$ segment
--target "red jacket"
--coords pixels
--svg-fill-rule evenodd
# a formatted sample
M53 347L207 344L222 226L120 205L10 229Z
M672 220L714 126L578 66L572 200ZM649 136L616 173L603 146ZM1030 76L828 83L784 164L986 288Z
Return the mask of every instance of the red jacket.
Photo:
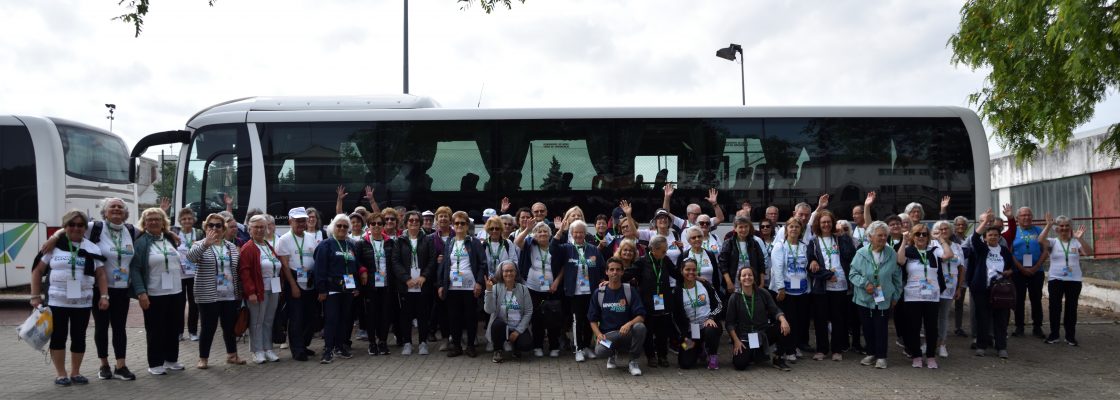
M243 245L240 250L240 257L238 270L242 288L242 294L244 299L248 299L250 295L256 295L258 301L264 298L265 290L260 262L260 251L254 241L250 240ZM266 242L266 246L275 254L271 244Z

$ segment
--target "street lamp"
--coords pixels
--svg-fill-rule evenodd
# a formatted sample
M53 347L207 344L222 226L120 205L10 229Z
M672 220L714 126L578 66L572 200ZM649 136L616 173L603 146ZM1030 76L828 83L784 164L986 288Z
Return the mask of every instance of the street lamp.
M717 50L716 55L721 58L731 61L736 61L736 52L738 52L741 69L742 103L745 107L745 79L743 53L742 45L731 43L728 47Z
M116 104L108 103L110 104L105 104L105 107L107 107L109 114L106 118L110 121L109 127L109 131L112 132L113 130L113 121L115 120L114 113L116 108Z

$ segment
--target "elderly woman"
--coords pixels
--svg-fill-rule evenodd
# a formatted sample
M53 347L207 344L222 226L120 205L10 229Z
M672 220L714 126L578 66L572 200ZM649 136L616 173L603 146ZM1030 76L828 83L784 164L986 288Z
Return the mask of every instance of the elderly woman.
M194 280L197 268L195 264L188 259L187 254L194 243L204 236L200 229L195 229L196 217L194 212L189 206L178 211L179 230L177 234L180 244L177 249L183 268L183 287L186 292L187 316L187 330L191 341L198 341L198 310L193 291Z
M801 240L803 227L800 219L795 216L786 221L784 242L775 245L770 258L770 291L777 293L776 298L778 304L791 322L792 334L783 337L779 344L779 356L785 356L788 361L796 361L796 345L803 342L803 337L807 337L810 314L810 290L808 270L807 247Z
M485 251L486 275L499 280L498 267L503 261L511 261L515 263L518 261L518 253L512 241L506 238L504 234L504 229L502 220L499 216L490 217L484 224L485 238L482 242L482 246Z
M946 342L949 326L949 313L953 306L955 300L962 295L965 256L964 251L960 245L951 240L952 230L949 221L937 221L933 226L931 233L934 240L933 251L933 257L939 260L942 265L942 274L946 288L941 291L937 318L938 322L938 347L937 351L938 357L948 357Z
M98 375L99 379L135 380L135 375L126 367L127 330L125 325L131 300L129 296L129 272L128 267L134 255L134 240L137 233L135 228L127 222L129 212L123 200L119 198L107 198L102 202L101 213L104 222L91 222L85 233L90 242L100 248L100 254L105 255L106 276L109 287L109 308L104 310L93 308L93 317L95 326L94 342L101 365ZM109 337L110 326L112 330L112 342L115 368L110 370L108 361Z
M209 214L203 222L206 236L193 244L186 257L197 266L194 286L195 298L199 308L201 326L199 344L199 360L196 368L205 369L209 367L208 359L215 333L220 322L227 355L227 365L242 365L246 363L237 356L236 339L233 332L240 304L241 294L238 275L239 251L235 244L225 239L227 235L227 220L218 214Z
M888 226L879 220L868 225L867 231L869 246L862 247L857 251L848 274L848 280L853 287L852 301L857 305L862 323L868 355L861 360L861 365L868 366L874 364L876 368L883 369L887 368L887 323L890 310L901 296L902 274L897 261L897 252L887 246Z
M966 278L976 311L977 332L976 355L982 357L993 341L999 357L1004 359L1008 358L1007 347L1007 331L1010 309L993 309L990 299L990 289L992 284L1000 280L1009 279L1015 267L1015 260L1010 249L1000 243L1001 229L992 225L996 219L989 208L981 217L974 236L970 239L973 252L970 264L966 271Z
M471 222L469 217L465 212L459 211L452 214L453 234L444 244L445 254L440 264L439 275L440 286L437 293L444 302L450 330L450 341L447 356L454 357L464 354L472 358L477 356L475 345L477 334L477 299L482 293L482 283L486 278L486 263L481 244L469 235ZM464 351L462 340L464 330L466 330L466 346Z
M496 348L492 359L493 363L501 363L504 359L504 351L511 351L513 359L519 359L522 351L527 351L533 347L532 334L528 331L534 312L534 304L529 291L524 284L519 283L519 275L516 265L510 259L501 262L499 269L501 278L500 282L495 284L492 280L486 280L486 288L484 300L484 311L490 314L489 325L490 339Z
M937 369L936 348L938 342L937 319L941 292L945 291L946 284L943 273L944 260L935 255L931 246L931 236L928 228L923 224L916 224L911 228L904 243L897 252L897 264L903 268L902 272L904 281L903 296L906 310L905 314L907 327L904 336L907 352L912 358L912 367L921 368L923 363L920 333L923 325L925 329L925 365L931 369ZM942 249L944 258L951 258L953 254L951 249Z
M673 317L667 303L671 296L670 279L682 279L680 272L667 255L668 244L665 237L655 236L650 240L650 252L633 263L632 267L625 265L622 280L626 282L637 281L643 305L646 305L646 313L644 321L648 329L645 338L644 349L650 368L669 367L668 354L668 344L670 337L679 338L679 333L673 324ZM620 253L625 247L620 246Z
M183 329L183 318L185 303L185 294L182 287L182 268L177 250L177 238L170 231L170 221L162 209L150 208L143 211L140 219L144 232L136 241L135 247L136 253L129 267L132 292L138 299L143 312L147 346L148 371L153 375L165 375L167 370L178 371L184 368L178 361L179 351L178 339Z
M406 231L394 242L392 271L396 290L399 296L400 312L398 327L403 335L398 336L398 341L403 342L401 354L407 356L412 354L412 321L416 320L419 333L418 355L429 355L428 343L431 302L436 275L436 257L431 237L421 231L422 218L419 212L411 211L404 214Z
M1062 313L1064 309L1065 340L1071 346L1079 346L1076 339L1077 307L1082 285L1082 273L1079 260L1083 256L1090 256L1094 253L1091 244L1082 240L1086 230L1084 225L1079 226L1075 232L1072 228L1071 220L1063 215L1055 219L1047 212L1046 217L1046 226L1039 237L1047 238L1052 227L1056 226L1058 237L1042 240L1043 254L1049 254L1048 286L1049 300L1050 332L1044 343L1053 344L1059 340L1059 330L1063 322ZM1066 302L1063 308L1063 296Z
M587 225L583 220L562 222L550 245L551 260L555 264L561 266L561 274L565 295L569 300L575 323L573 335L576 362L581 362L594 353L587 347L591 342L592 334L588 314L585 310L589 310L592 288L596 287L603 281L605 261L596 247L586 241ZM571 243L566 239L570 229Z
M332 220L330 226L331 237L318 245L314 253L315 265L313 273L319 301L323 304L324 324L323 336L324 346L320 364L332 364L335 355L345 359L352 358L351 350L345 346L352 329L351 307L354 297L358 296L357 285L358 264L356 260L354 245L348 238L349 228L349 220L346 215L338 214Z
M281 280L291 275L285 271L287 267L276 254L275 248L269 242L267 217L263 214L252 217L249 221L250 240L240 248L241 261L239 268L241 284L250 312L250 346L254 362L260 364L266 361L275 362L280 359L273 349L272 336L275 314L282 291Z
M700 275L696 259L688 258L681 261L681 285L673 289L668 297L669 307L677 336L683 348L678 352L678 366L682 369L692 369L700 360L707 361L707 369L714 370L719 368L718 356L719 340L723 331L720 322L723 318L723 303L714 286L705 281L697 281Z
M675 264L679 266L687 259L693 259L697 264L699 277L711 284L719 296L726 297L726 288L734 286L728 270L723 270L718 262L717 253L704 247L706 238L702 230L697 225L684 230L683 234L689 245L689 249L677 257Z
M106 259L102 256L98 247L83 238L89 221L85 214L77 210L72 210L63 215L62 224L64 233L49 250L44 252L31 273L31 306L36 307L42 306L44 290L41 281L44 274L49 278L46 293L47 305L51 308L53 329L49 346L51 360L56 372L55 385L88 384L88 379L81 375L80 370L85 351L86 342L85 338L96 288L98 309L105 310L109 308L110 298L104 266ZM71 341L71 368L68 376L65 368L65 346L68 334Z
M549 354L551 358L560 357L560 339L563 335L560 321L563 319L561 301L562 293L558 293L562 279L561 271L552 260L549 248L552 232L547 224L540 222L530 229L519 232L516 241L525 243L521 248L518 266L521 278L528 289L535 310L531 324L534 356L541 358L544 354L544 341L547 331ZM532 241L524 241L531 232L533 237Z
M812 228L816 238L809 243L807 254L812 285L811 305L816 337L816 353L813 360L824 360L830 352L832 361L841 361L843 352L848 349L847 315L851 301L848 294L849 286L846 278L856 251L854 243L850 237L833 229L835 224L834 215L826 209L817 212L816 224ZM831 324L831 339L829 330Z
M790 326L784 314L767 291L760 288L754 277L754 270L747 268L738 270L739 289L729 297L727 304L726 328L732 340L733 364L736 370L746 370L755 359L763 358L770 353L770 345L776 338L775 336L790 334ZM789 372L789 366L782 357L775 355L772 362L775 368ZM779 321L779 329L767 329L771 320Z
M389 281L389 274L392 245L385 232L383 213L367 213L367 232L364 239L357 241L358 257L361 264L359 275L364 314L360 315L370 333L367 354L372 356L389 354L387 340L389 325L389 303L395 303L395 297Z

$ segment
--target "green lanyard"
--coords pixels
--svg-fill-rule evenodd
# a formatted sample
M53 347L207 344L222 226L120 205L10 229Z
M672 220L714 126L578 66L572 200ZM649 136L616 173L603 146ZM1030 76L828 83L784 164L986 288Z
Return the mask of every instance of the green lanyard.
M702 249L701 248L701 253L696 253L694 252L691 254L697 265L698 270L702 269L702 265L704 265L703 260L707 259L706 251Z
M739 249L739 256L740 264L745 264L749 262L749 257L747 249L748 247L746 241L742 241L738 243Z
M901 239L900 238L897 242L893 239L888 239L890 247L894 248L896 244L900 243L901 241Z
M504 301L505 307L505 321L509 322L509 312L510 308L514 303L513 301L515 297L513 292L511 288L510 290L506 290L506 300Z
M879 261L875 261L874 252L869 249L868 253L871 257L872 264L874 265L873 273L872 275L875 286L880 286L879 281L879 271L882 265L884 264ZM879 253L882 255L885 253L881 252Z
M549 268L548 263L548 253L543 250L541 246L537 246L538 251L538 255L541 263L541 271L542 277Z
M1072 240L1063 244L1060 239L1058 241L1063 250L1065 259L1065 267L1068 268L1070 267L1069 259L1070 251L1069 251L1071 244Z
M297 249L299 257L299 261L301 269L305 269L304 260L303 262L304 255L304 251L303 253L305 240L304 235L299 235L298 239L295 234L293 235L293 239L296 245L297 245Z
M260 252L267 257L269 261L273 263L273 277L278 276L278 269L279 265L278 261L274 256L269 249L267 245L263 246L259 243L255 243Z
M583 273L583 276L589 279L588 274L588 270L587 261L585 257L585 251L582 245L576 248L578 254L579 260L579 265Z
M918 250L916 249L920 259L920 261L923 265L923 280L926 280L928 275L929 263L925 250Z
M458 270L460 269L461 259L462 253L466 253L466 239L456 242L452 247L452 252L455 256L455 269ZM455 246L461 244L460 251L455 251Z
M699 307L698 302L695 300L698 298L698 294L699 284L697 283L694 287L691 295L686 288L682 288L688 298L689 296L690 303L695 313L697 308Z
M740 291L741 298L748 313L748 317L752 322L754 317L755 301L756 296L752 295L750 303L748 305L744 291Z
M122 262L123 247L122 243L123 239L123 234L119 231L114 235L114 229L110 228L108 229L110 237L115 246L115 251L117 254L117 266L120 267Z
M374 268L380 273L380 258L384 251L384 243L380 240L371 240L370 243L373 248L374 262ZM378 245L378 244L380 244L380 249Z
M1031 232L1020 227L1018 229L1020 233L1020 238L1024 241L1027 253L1031 252L1030 246L1031 240Z
M350 262L353 256L349 252L348 246L344 246L339 242L337 238L332 237L343 253L344 267L344 274L350 274Z
M499 240L496 252L494 249L493 242L489 243L487 247L487 251L490 256L490 261L492 265L492 269L496 269L498 261L498 256L501 255L502 248L504 247L504 243Z
M784 244L787 250L787 257L793 256L793 262L792 260L793 267L796 267L797 259L798 254L800 245L791 246L787 240ZM788 276L788 272L789 268L787 265L787 278Z
M224 243L221 244L212 246L212 250L215 254L215 258L217 262L217 270L218 274L224 275L224 271L225 265L222 258L226 256L223 253L224 247Z
M160 238L161 239L152 241L152 245L156 247L161 253L165 259L164 263L165 265L165 271L169 273L169 254L166 249L166 245L164 239ZM161 246L160 244L164 244Z
M72 279L76 279L76 268L78 256L78 252L81 246L76 246L71 240L68 245L71 254L70 258L70 262Z
M819 237L818 240L820 244L823 255L826 260L827 269L832 270L833 268L831 264L831 255L833 254L833 250L825 241L823 237Z
M662 272L662 262L658 262L653 258L652 254L647 254L651 262L651 266L653 267L655 273L656 281L655 288L656 286L656 292L658 293L662 292L660 287Z

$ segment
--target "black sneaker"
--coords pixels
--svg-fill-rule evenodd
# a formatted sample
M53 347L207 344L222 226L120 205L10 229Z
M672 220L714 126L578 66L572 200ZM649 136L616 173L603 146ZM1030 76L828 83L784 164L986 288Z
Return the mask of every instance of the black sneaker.
M1022 337L1024 334L1024 328L1020 327L1017 327L1011 335L1013 337Z
M383 342L379 344L378 349L381 355L388 355L390 354L389 347L386 343Z
M470 345L465 349L464 354L471 358L475 358L478 354L477 353L476 346L472 345Z
M1068 338L1066 339L1068 346L1078 347L1079 345L1078 341L1076 339Z
M81 375L77 375L70 377L70 378L73 384L80 385L85 385L89 383L88 379Z
M1044 341L1045 344L1054 344L1058 342L1060 338L1056 335L1049 335Z
M335 352L338 357L345 359L349 359L353 357L353 356L350 350L344 346L342 346Z
M959 328L954 331L954 334L959 337L968 337L968 334L962 329Z
M492 360L493 363L501 363L505 360L503 358L503 354L501 350L496 350L493 355Z
M136 379L136 376L132 373L129 370L126 366L124 366L115 369L112 376L116 379L127 381L132 381Z
M320 361L320 364L331 364L333 361L333 355L332 353L328 351L324 351L324 352Z
M97 376L99 380L108 380L113 378L113 374L111 369L108 365L104 365L100 367L100 368Z
M1034 336L1040 339L1045 338L1046 336L1043 332L1042 328L1040 327L1035 327L1032 332L1033 336Z
M66 387L71 386L71 382L70 378L66 377L59 377L54 380L54 384L58 386L61 386Z
M374 356L380 355L380 351L378 349L376 344L372 342L371 342L368 347L367 351L367 355Z
M791 371L791 369L784 359L778 357L773 359L773 363L772 364L774 368L787 372Z

